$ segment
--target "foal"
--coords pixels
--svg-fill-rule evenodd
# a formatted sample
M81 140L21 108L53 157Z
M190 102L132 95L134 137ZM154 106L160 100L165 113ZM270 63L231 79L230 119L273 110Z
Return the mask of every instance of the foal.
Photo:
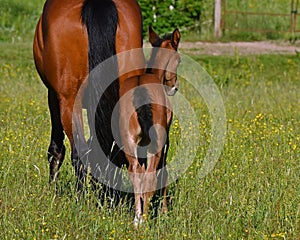
M120 124L121 138L127 160L129 165L128 169L130 179L133 185L135 200L135 217L134 222L136 226L143 221L147 214L150 199L154 194L157 188L162 189L163 201L162 212L167 212L167 206L166 195L167 173L165 164L169 141L168 134L172 118L172 110L168 99L166 95L174 95L178 89L177 76L176 72L180 61L180 57L177 51L180 38L180 33L177 28L172 33L161 38L149 27L149 41L153 47L146 74L142 75L137 78L131 78L126 80L120 87Z

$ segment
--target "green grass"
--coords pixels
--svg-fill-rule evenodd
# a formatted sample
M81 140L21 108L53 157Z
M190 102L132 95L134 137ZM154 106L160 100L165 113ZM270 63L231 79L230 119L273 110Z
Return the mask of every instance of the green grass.
M45 1L41 0L32 0L28 1L14 0L13 1L7 0L1 0L0 9L0 42L4 41L15 42L22 42L27 41L32 39L37 21L42 11L43 5Z
M213 171L204 178L199 178L200 168L209 140L210 119L203 100L190 96L189 98L200 119L199 131L200 135L199 149L192 165L176 184L172 185L169 190L171 201L169 213L150 220L139 230L135 231L132 224L133 212L125 205L112 210L105 207L96 207L96 198L90 191L87 197L76 204L74 189L75 179L69 155L67 155L58 184L59 190L57 194L54 188L48 185L48 166L46 155L49 139L50 123L46 99L46 89L42 84L35 71L31 51L31 43L8 44L0 44L0 92L0 133L2 137L0 147L0 239L175 239L296 239L300 234L300 187L299 147L300 140L299 67L300 59L296 56L288 56L278 55L218 57L204 56L193 56L210 74L219 87L225 104L227 117L227 129L226 142L221 156ZM180 133L178 125L174 125L171 134L172 147L170 157L174 154L174 145ZM186 95L190 92L188 85L182 82L180 91Z
M200 168L210 140L210 118L203 100L197 97L187 83L181 82L180 91L187 96L200 120L197 130L200 134L199 147L192 165L176 184L172 184L169 189L171 201L169 213L147 221L140 230L134 230L132 222L134 214L126 204L113 210L105 207L96 207L97 198L89 190L86 198L76 204L75 197L75 177L70 161L70 153L66 157L58 183L58 191L48 184L48 163L46 158L49 141L50 121L47 105L47 92L36 73L32 57L32 40L35 25L42 8L43 0L12 1L2 0L0 6L0 170L0 239L245 239L297 239L300 235L300 169L299 165L300 151L300 107L299 56L278 55L240 56L191 56L207 70L219 87L226 107L227 123L226 142L221 156L212 172L204 178L200 178ZM171 133L170 160L174 154L177 138L181 136L180 125L175 119Z

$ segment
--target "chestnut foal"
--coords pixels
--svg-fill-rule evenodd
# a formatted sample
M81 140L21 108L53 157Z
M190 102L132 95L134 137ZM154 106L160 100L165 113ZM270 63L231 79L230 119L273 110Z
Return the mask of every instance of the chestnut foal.
M177 74L177 68L180 62L180 57L177 50L180 39L180 32L176 28L173 33L160 38L150 26L149 31L149 40L153 48L147 68L146 74L142 75L137 78L130 78L124 81L120 86L120 124L121 138L127 160L129 165L128 170L130 179L132 183L135 197L135 216L134 223L137 227L147 216L150 199L154 194L157 189L161 189L163 197L162 212L167 212L166 187L167 182L166 157L169 143L168 134L173 114L171 108L167 95L171 96L175 94L178 89Z

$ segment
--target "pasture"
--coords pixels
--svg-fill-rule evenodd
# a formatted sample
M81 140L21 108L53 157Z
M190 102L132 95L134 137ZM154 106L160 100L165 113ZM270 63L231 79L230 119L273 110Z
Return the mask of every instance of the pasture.
M226 108L227 130L224 148L213 170L203 178L200 177L200 169L210 141L211 120L204 100L193 94L189 84L181 81L180 90L188 99L199 119L199 126L190 126L200 134L196 156L188 170L174 183L168 188L169 202L169 212L149 219L140 229L134 230L133 223L134 212L126 203L111 210L108 206L99 206L97 197L87 184L85 197L77 203L75 199L75 176L70 159L70 148L66 140L68 154L62 167L57 187L48 185L47 147L50 139L50 119L47 104L47 92L36 73L32 56L32 37L34 25L43 4L38 0L26 2L23 8L17 8L21 1L15 0L11 6L6 0L0 6L1 13L0 57L0 239L161 239L300 239L300 87L300 54L286 55L255 55L241 56L238 52L233 56L213 56L194 54L191 50L188 54L208 72L219 88ZM171 131L171 146L168 160L171 161L175 153L178 139L182 136L188 145L189 137L181 130L179 121L175 118ZM12 11L13 7L19 11Z
M0 105L1 143L0 148L1 160L0 177L1 239L173 239L262 239L297 239L300 234L299 204L300 200L300 170L299 166L300 118L299 70L300 58L296 55L228 56L193 56L209 73L219 86L226 107L227 121L227 131L224 149L213 171L204 178L198 178L199 169L209 140L210 119L202 100L191 97L190 102L201 120L199 126L193 126L200 134L199 148L193 163L176 184L172 184L169 189L170 207L169 213L151 219L138 231L134 230L132 223L133 213L126 204L114 209L97 206L97 198L87 185L87 196L77 204L75 200L75 179L69 155L64 163L57 189L48 185L48 166L46 154L49 139L50 123L46 99L46 89L39 80L34 68L31 50L31 43L0 43L1 64ZM180 124L175 120L171 133L171 147L180 133ZM182 83L180 91L189 93L189 87Z

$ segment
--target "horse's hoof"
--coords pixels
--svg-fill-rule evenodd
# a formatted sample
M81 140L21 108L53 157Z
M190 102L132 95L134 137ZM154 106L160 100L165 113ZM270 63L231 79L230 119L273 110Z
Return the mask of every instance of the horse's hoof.
M53 157L51 157L50 160L50 174L49 183L52 184L56 182L57 178L58 178L60 165L61 165L59 160L58 160Z
M140 225L141 226L144 222L144 220L143 216L137 217L139 216L135 216L134 221L134 225L135 229L138 229Z

